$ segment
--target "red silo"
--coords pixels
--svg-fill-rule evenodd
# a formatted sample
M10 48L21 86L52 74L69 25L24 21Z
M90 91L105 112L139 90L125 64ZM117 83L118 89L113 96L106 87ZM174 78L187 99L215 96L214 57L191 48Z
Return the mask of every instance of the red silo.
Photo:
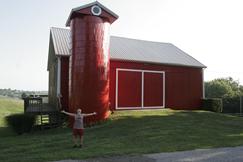
M89 123L91 122L98 121L105 119L109 116L109 79L110 55L109 51L110 37L109 32L110 24L114 22L118 17L118 16L98 2L95 2L90 4L73 9L71 13L67 22L67 26L71 27L72 44L71 49L72 49L70 61L69 96L69 106L71 111L74 112L80 107L84 113L98 112L96 116L88 117L85 121Z

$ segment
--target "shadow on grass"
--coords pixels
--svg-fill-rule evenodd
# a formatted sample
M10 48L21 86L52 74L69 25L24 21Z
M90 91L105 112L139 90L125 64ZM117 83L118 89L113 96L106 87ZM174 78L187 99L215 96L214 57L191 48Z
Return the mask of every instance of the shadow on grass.
M16 136L16 135L12 130L11 128L7 127L0 127L0 137L5 137Z
M66 133L72 130L69 128L63 128L59 127L55 128L51 128L42 130L39 128L33 128L31 132L20 134L22 135L19 135L13 131L10 127L0 127L0 138L8 137L12 138L10 137L17 138L23 136L29 137L31 138L33 136L42 136L46 135L49 136L47 135L53 136L51 135Z

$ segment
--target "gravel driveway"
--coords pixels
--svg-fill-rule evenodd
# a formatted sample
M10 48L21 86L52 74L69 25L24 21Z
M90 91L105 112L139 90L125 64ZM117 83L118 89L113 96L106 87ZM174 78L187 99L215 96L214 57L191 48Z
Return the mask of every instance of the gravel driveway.
M156 162L243 162L243 146L239 146L241 147L229 147L225 148L209 149L201 149L190 151L186 151L170 153L163 153L144 155L147 157L154 159L156 159Z
M185 151L168 153L164 153L148 154L141 156L125 156L117 157L101 158L82 160L67 160L55 161L58 162L243 162L243 146L239 146L241 147L229 147L225 148L209 149L201 149L189 151Z

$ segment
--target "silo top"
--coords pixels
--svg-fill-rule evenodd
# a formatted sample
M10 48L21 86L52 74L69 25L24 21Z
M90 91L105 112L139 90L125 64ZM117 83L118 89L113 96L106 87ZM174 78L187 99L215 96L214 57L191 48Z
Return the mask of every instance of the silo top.
M92 15L101 17L106 18L107 18L110 23L113 23L119 16L100 3L97 1L95 1L95 2L84 5L76 8L72 9L70 14L66 23L66 26L70 26L70 22L72 18L78 15Z

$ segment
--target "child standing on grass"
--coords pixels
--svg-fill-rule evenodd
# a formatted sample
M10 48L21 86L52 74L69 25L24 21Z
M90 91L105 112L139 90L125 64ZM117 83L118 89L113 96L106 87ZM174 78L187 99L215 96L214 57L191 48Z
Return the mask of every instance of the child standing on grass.
M61 112L70 116L74 117L75 121L74 120L73 131L73 140L74 144L73 148L78 147L77 138L79 135L80 143L79 147L81 148L83 145L83 139L84 129L83 118L89 116L96 115L96 112L95 112L88 114L83 114L81 109L77 109L77 113L76 114L74 113L70 113L63 110Z

